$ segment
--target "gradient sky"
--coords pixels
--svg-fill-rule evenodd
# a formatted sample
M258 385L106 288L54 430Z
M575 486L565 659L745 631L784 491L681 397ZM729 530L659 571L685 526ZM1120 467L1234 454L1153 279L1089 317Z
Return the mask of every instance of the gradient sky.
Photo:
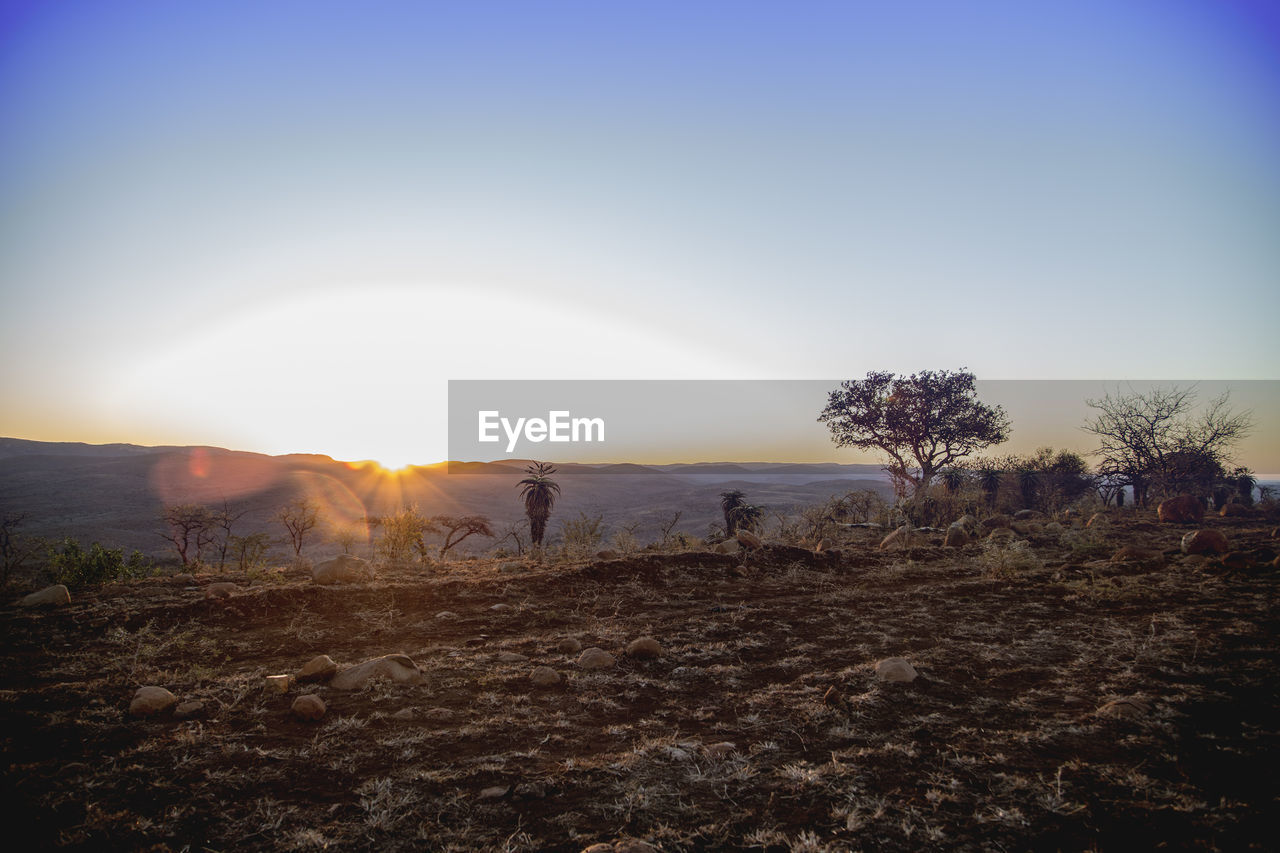
M0 436L40 439L217 445L268 452L306 451L399 464L443 458L447 378L807 378L967 366L984 379L1280 379L1280 18L1273 4L1217 1L1023 3L97 2L0 2Z

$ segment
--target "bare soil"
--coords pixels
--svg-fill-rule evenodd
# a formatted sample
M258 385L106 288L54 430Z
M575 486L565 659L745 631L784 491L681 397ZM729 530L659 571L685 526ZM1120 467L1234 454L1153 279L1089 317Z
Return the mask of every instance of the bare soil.
M906 551L878 552L868 531L828 555L772 545L741 558L707 553L657 554L501 571L497 562L464 562L433 573L394 573L368 584L319 588L302 576L202 577L196 586L164 578L80 591L70 606L48 611L0 609L0 735L9 848L166 849L579 850L595 842L638 837L663 850L993 849L1002 850L1267 849L1279 838L1276 572L1266 558L1274 521L1211 519L1248 558L1238 563L1183 557L1177 547L1185 528L1155 524L1149 514L1128 513L1106 528L1054 536L1029 533L1031 560L1004 567L977 545L944 550L938 536L919 538ZM397 651L411 656L426 676L423 686L377 681L357 692L296 683L285 697L263 695L264 676L293 673L317 653L348 664ZM131 718L128 703L140 685L159 685L205 706L189 720ZM556 646L566 636L617 655L612 669L586 672ZM921 674L913 683L879 683L873 667L886 656L904 656ZM329 710L318 724L293 719L290 702L308 691L321 695ZM641 662L622 653L628 641L646 634L663 643L665 655ZM206 600L200 585L230 579L250 588L228 600ZM563 674L561 686L537 689L528 674L542 664ZM1105 558L1126 543L1151 552L1146 560L1110 564ZM1132 717L1097 712L1108 701L1131 697ZM527 655L528 661L498 661L502 651Z

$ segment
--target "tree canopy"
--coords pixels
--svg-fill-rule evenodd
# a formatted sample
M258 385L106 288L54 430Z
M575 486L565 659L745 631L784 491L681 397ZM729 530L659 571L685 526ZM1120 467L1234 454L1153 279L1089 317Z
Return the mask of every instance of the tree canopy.
M885 467L901 491L910 485L916 491L928 486L941 469L989 445L1005 442L1010 432L1009 420L1002 407L986 405L976 398L976 376L963 369L956 371L925 371L900 377L890 372L869 372L864 380L847 380L829 394L828 404L817 419L827 425L837 446L883 451L891 462Z

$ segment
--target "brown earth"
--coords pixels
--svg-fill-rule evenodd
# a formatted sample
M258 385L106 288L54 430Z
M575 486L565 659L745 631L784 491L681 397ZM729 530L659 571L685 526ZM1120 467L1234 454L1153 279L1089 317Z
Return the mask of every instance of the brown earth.
M706 553L648 555L499 573L497 563L461 563L431 575L399 573L369 584L319 588L300 576L218 577L250 587L228 599L206 599L198 586L161 578L73 593L73 604L53 610L0 609L0 737L10 846L131 849L581 850L594 842L639 837L663 850L1026 849L1264 849L1280 836L1277 818L1277 576L1264 558L1274 522L1212 517L1239 552L1258 556L1242 570L1177 552L1180 533L1129 512L1103 531L1079 529L1024 545L941 548L941 534L924 534L904 553L873 550L882 533L855 530L830 553L767 546L742 558ZM319 653L346 664L401 651L422 667L425 685L376 681L356 692L298 683L285 695L264 695L264 676L296 672ZM129 700L141 685L159 685L204 708L192 719L128 717ZM568 636L616 655L613 668L586 672L556 645ZM891 655L904 657L921 675L908 685L875 680L875 663ZM328 707L321 722L304 723L289 712L298 695L315 692ZM621 654L640 635L657 638L664 653L651 661ZM1106 558L1124 544L1152 551L1152 559L1111 564ZM535 687L528 674L542 664L566 677L557 687Z

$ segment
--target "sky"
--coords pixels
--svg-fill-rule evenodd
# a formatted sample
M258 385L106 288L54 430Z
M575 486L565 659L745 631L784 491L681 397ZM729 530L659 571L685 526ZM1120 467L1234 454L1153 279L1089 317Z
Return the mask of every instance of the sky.
M1280 11L1261 2L666 2L67 2L0 2L0 436L47 440L213 445L272 453L311 452L396 465L444 458L448 379L807 379L967 367L985 379L1280 379Z

